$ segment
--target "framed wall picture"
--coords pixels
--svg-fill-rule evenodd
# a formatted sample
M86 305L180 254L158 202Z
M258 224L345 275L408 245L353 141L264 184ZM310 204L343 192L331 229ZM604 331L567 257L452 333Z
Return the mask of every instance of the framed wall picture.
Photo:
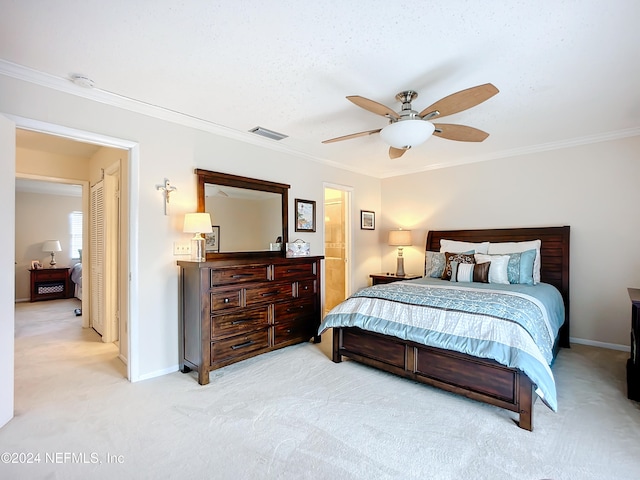
M316 232L316 202L309 200L295 199L295 207L296 215L295 232Z
M205 252L210 252L219 253L220 247L220 226L212 226L213 232L205 234Z
M361 229L368 230L375 230L375 212L371 211L361 210Z

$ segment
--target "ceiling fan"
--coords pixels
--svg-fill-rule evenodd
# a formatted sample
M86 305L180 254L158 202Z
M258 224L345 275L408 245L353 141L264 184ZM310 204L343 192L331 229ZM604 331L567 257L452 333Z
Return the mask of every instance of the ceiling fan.
M323 141L324 144L380 133L381 138L390 145L389 155L392 159L401 157L407 150L424 142L432 135L451 140L470 142L482 142L490 135L483 131L469 126L454 124L432 123L431 120L460 112L475 106L487 100L500 91L493 85L488 83L460 91L443 98L426 108L419 113L412 109L411 102L418 96L417 92L409 90L398 93L395 98L403 104L400 112L396 112L384 105L369 99L359 96L347 96L346 98L358 106L376 114L387 117L390 123L386 127L333 138Z

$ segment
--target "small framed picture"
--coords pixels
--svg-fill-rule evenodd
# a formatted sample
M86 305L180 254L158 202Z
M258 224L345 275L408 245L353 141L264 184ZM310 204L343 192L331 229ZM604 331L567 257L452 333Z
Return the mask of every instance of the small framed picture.
M205 252L219 253L220 249L220 226L212 226L213 232L205 234Z
M31 268L32 270L41 269L43 268L42 264L37 260L32 260L31 263Z
M371 211L361 210L361 229L368 230L375 230L375 212Z
M296 215L295 232L316 232L316 202L309 200L295 199L295 207Z

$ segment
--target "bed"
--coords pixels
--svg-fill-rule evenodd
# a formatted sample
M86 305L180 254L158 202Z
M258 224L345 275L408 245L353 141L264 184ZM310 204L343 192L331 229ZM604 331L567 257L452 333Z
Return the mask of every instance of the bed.
M74 287L73 296L81 300L82 300L82 263L78 262L78 263L74 264L70 271L70 279Z
M511 289L503 285L451 282L437 279L413 280L369 287L358 292L327 314L318 332L333 328L332 360L337 363L346 357L364 364L518 413L518 426L529 431L533 429L533 403L538 396L552 409L556 409L555 384L550 369L560 347L569 347L569 244L570 226L559 227L432 231L427 234L426 252L440 252L441 240L475 243L488 242L500 252L500 246L509 246L511 242L529 242L538 240L539 283L527 290L528 285L513 285L517 293L499 291ZM469 345L484 343L470 339L475 335L469 334L464 349L455 340L465 337L456 330L455 335L414 327L416 303L427 303L416 291L432 292L436 298L444 292L451 302L459 301L457 288L462 289L460 297L475 298L475 310L483 308L475 296L480 294L477 290L487 290L498 298L514 298L522 304L539 301L528 294L540 286L555 297L556 321L549 321L550 309L538 308L546 320L547 332L533 334L509 318L491 320L488 312L461 313L465 307L445 303L437 315L459 314L467 324L476 316L477 330L494 332L485 321L508 327L501 335L513 332L515 347L503 354L495 355L492 348L503 349L502 339L491 337L491 348L473 349ZM443 318L430 318L431 322L449 325ZM530 315L514 310L513 315L519 318ZM547 336L544 342L538 341Z

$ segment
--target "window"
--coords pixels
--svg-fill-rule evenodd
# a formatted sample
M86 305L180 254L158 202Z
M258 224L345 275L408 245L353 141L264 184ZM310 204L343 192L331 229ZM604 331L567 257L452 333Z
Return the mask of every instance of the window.
M70 257L74 260L82 260L83 227L83 215L81 211L74 211L70 213L70 223L71 241L70 243L71 247Z

